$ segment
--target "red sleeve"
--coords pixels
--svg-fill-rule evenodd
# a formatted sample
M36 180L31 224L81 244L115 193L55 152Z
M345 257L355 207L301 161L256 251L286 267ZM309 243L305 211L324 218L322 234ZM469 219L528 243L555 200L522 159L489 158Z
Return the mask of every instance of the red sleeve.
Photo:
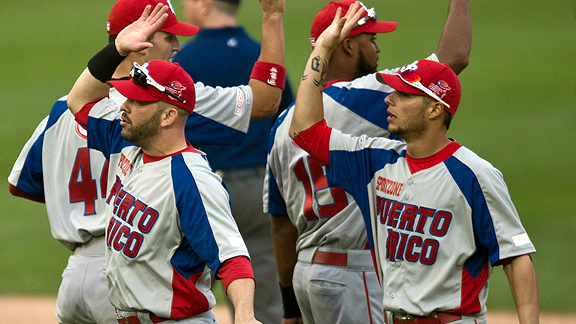
M95 104L104 98L104 97L98 99L83 106L80 111L79 111L74 115L76 120L82 127L86 128L87 120L88 120L88 116L91 110Z
M239 256L227 260L223 262L219 268L217 273L217 277L221 279L223 285L225 290L227 290L228 285L233 281L237 279L244 278L252 278L256 282L249 259L244 256Z
M292 140L295 145L303 149L329 167L329 144L332 128L327 126L326 121L322 120L309 128L303 131L295 137Z
M14 196L20 197L31 200L36 202L45 203L45 197L43 196L34 196L29 194L15 186L11 184L9 184L9 189L10 193Z

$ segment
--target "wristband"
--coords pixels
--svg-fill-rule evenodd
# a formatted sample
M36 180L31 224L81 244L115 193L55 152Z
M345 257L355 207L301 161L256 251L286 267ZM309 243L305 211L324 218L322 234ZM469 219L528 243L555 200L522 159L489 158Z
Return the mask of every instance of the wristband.
M294 292L293 287L285 287L279 284L282 298L283 308L284 313L282 318L297 318L302 317L296 298Z
M89 70L93 77L104 83L110 80L116 69L124 59L125 57L120 54L116 48L114 40L105 47L95 55L91 58L87 65Z
M283 90L285 86L286 70L283 66L273 63L257 61L254 65L250 78L259 80L273 86L281 88Z

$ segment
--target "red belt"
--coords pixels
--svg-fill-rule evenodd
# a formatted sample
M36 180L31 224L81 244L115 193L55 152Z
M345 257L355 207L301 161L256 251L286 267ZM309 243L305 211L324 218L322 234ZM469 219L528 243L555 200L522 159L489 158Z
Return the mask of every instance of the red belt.
M443 324L452 322L461 319L462 317L461 315L457 315L445 313L439 313L434 317L419 317L401 318L393 317L393 324ZM388 323L387 319L385 315L385 324L389 324Z
M312 259L312 263L316 263L323 264L341 266L347 266L347 253L340 253L320 251L316 250Z
M141 324L141 322L138 317L137 315L130 315L132 316L125 317L121 316L117 316L117 320L119 324Z

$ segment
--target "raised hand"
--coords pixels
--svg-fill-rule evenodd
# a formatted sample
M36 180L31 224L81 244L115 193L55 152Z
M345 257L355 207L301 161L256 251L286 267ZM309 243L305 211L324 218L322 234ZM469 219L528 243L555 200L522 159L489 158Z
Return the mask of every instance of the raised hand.
M283 14L285 9L285 1L283 0L259 0L264 15L265 14L270 14L268 15L275 14Z
M147 41L154 33L160 29L168 17L167 10L169 10L169 6L158 3L150 14L151 6L147 5L139 19L123 29L118 35L115 41L116 48L121 55L125 56L132 52L138 52L154 46L153 44Z
M362 16L364 12L364 7L360 5L358 1L350 6L344 17L341 17L341 8L338 8L335 16L331 24L318 38L315 43L315 48L323 48L331 54L336 48L346 37L350 33Z

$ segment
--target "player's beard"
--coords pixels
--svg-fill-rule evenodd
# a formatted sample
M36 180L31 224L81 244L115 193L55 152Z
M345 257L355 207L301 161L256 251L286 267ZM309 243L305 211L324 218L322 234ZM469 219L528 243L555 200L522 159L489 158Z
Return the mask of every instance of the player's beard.
M160 118L163 110L158 109L153 116L152 116L139 125L134 125L130 119L129 124L125 126L121 133L122 138L138 146L142 147L146 147L148 142L159 134L161 129L160 122L161 124Z
M359 51L359 57L357 62L356 67L359 77L365 76L369 74L374 73L377 71L377 64L376 66L372 66L368 61L362 51Z
M428 126L426 122L425 116L423 111L413 116L408 118L404 118L405 122L404 125L397 125L398 119L397 119L390 125L388 127L389 132L398 136L407 142L417 139L423 135Z

